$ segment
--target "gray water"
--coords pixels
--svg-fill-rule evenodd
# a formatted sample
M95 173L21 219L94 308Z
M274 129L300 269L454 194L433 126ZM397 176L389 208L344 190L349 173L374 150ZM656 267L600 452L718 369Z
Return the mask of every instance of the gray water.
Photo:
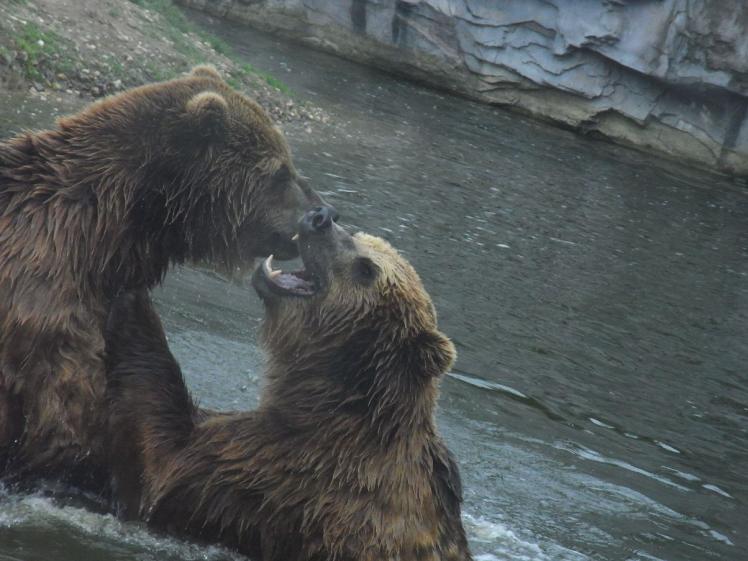
M413 262L434 300L443 330L452 337L460 354L455 370L443 383L438 423L460 463L465 487L465 521L476 557L481 560L536 561L596 560L737 561L748 559L748 340L748 192L743 185L569 133L506 112L434 92L372 70L238 27L197 17L236 48L247 61L282 78L298 95L328 110L333 123L285 127L299 168L337 206L350 226L386 237ZM174 351L183 365L192 393L206 406L227 409L254 407L262 381L262 356L254 341L263 310L250 288L228 283L208 272L185 268L173 271L156 297ZM0 560L223 559L236 557L225 550L159 537L142 528L39 493L24 495L6 492L0 499Z

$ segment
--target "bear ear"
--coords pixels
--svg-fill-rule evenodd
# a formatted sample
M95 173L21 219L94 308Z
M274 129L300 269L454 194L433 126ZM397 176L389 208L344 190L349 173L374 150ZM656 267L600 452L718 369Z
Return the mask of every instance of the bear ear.
M209 91L205 91L195 95L187 102L186 109L187 117L190 123L200 135L209 137L218 135L224 131L228 123L228 106L224 97L217 93Z
M432 376L439 376L445 373L451 369L457 357L457 352L451 340L438 330L429 330L421 333L413 339L411 348L414 353L413 359L415 368L422 371L425 375Z
M223 81L222 77L214 66L206 64L202 64L194 67L191 71L190 75L197 77L201 77L215 80L219 81Z

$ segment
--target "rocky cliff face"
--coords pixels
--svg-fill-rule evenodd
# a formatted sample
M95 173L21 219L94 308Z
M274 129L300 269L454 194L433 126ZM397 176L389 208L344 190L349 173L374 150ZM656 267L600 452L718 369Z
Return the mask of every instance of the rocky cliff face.
M353 59L372 64L488 102L515 107L586 132L596 132L610 138L732 173L748 174L748 3L743 0L410 0L180 0L185 4L221 16L274 30Z

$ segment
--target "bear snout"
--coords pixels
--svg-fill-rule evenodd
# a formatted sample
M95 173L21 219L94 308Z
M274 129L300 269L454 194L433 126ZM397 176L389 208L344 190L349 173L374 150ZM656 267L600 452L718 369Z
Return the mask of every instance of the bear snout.
M308 234L317 233L322 233L329 229L332 225L338 219L339 215L336 209L331 206L320 206L306 212L299 223L299 228L300 232Z

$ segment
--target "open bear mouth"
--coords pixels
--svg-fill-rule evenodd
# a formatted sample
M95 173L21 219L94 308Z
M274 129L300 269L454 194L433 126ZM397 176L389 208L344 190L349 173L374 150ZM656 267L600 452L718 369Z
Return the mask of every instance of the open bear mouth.
M288 273L278 269L273 270L273 256L271 255L262 263L261 270L268 287L275 293L284 296L310 297L316 293L316 284L312 276L303 268Z

